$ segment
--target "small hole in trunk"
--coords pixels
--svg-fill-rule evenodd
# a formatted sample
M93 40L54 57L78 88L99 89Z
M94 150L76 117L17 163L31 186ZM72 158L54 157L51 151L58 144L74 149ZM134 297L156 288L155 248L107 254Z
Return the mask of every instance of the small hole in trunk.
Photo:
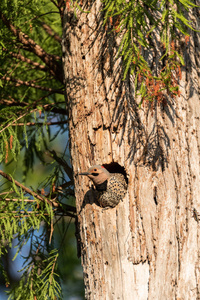
M113 162L109 164L103 164L104 167L111 173L119 173L123 174L128 185L128 181L127 174L124 167L115 162Z

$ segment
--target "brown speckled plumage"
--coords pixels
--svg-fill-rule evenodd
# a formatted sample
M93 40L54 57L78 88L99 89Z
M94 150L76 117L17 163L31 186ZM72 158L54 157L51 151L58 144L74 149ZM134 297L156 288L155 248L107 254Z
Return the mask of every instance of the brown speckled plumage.
M104 167L99 165L96 165L92 167L86 172L78 174L81 175L87 175L94 183L96 187L97 192L95 193L98 201L101 207L114 207L121 201L122 201L125 196L127 189L127 184L125 180L124 175L120 173L109 173Z

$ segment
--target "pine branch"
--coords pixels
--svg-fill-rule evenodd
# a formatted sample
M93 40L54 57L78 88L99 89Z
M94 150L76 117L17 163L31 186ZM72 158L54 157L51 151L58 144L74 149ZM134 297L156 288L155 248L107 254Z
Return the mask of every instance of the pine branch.
M73 181L69 180L71 181L66 182L63 184L57 187L56 186L56 191L62 193L63 193L63 189L65 189L72 185L73 185Z
M54 38L54 39L60 43L62 42L62 40L60 36L48 25L46 23L42 22L42 25L47 34L48 34Z
M34 212L36 211L25 211L21 210L19 211L15 210L17 211L4 211L4 215L6 212L7 214L11 213L12 214L16 214L12 217L17 218L21 218L22 216L25 217L29 217L34 214L34 215L39 217L40 215L41 217L41 214ZM64 211L56 213L56 209L54 209L54 215L57 216L66 216L72 218L76 218L76 215L73 214L67 211ZM1 216L1 213L0 215L0 219L4 219L8 217L6 216ZM42 215L45 216L49 216L49 214L47 213L43 213ZM60 214L61 212L62 214L62 215Z
M35 110L28 111L21 115L19 117L8 124L3 128L0 130L0 133L7 129L9 127L13 125L13 123L17 121L22 118L28 114L30 114L38 109L33 109Z
M55 202L52 202L46 198L33 191L22 184L15 180L9 175L1 170L0 171L0 175L7 179L8 181L12 182L17 186L19 187L27 193L38 199L43 202L47 202L50 205L56 207L58 207L59 204Z
M1 99L0 102L0 104L8 106L14 106L23 107L27 107L27 109L36 108L39 102L43 100L47 97L48 97L53 94L54 94L54 91L51 92L44 96L39 99L31 104L26 102L19 102L16 100L12 98L12 100L5 99ZM44 110L50 112L48 111L55 113L63 115L68 115L67 110L62 108L56 107L57 103L53 103L49 104L45 104L45 105L40 104L40 106L42 106ZM64 101L63 103L65 103ZM16 126L15 124L14 126Z
M30 126L46 126L44 125L51 126L64 124L68 124L68 122L66 119L65 121L49 122L34 122L20 123L16 123L15 125L15 123L11 126L25 126L23 125Z
M49 111L60 114L68 116L67 110L66 109L58 108L60 107L55 107L56 103L51 103L53 104L47 104L43 106L43 108L45 111Z
M65 7L65 0L61 0L53 1L55 0L50 0L59 10L60 16L62 21L63 17L63 15Z
M0 196L5 195L16 193L13 191L8 191L0 193Z
M0 104L7 106L16 106L25 107L29 105L29 103L27 103L23 101L24 102L19 102L16 100L10 97L10 99L0 99Z
M46 66L42 65L37 62L32 61L31 59L27 58L24 56L18 53L18 54L13 52L9 52L9 56L10 55L23 62L27 62L26 63L31 65L35 67L35 69L38 69L44 71L48 71L48 68ZM8 51L5 49L3 49L3 51Z
M58 8L58 4L55 2L57 1L51 0L50 1Z
M57 216L67 216L72 218L76 218L76 207L70 205L64 204L61 205L63 206L55 207L54 210L54 215ZM40 214L33 211L25 211L22 210L18 211L8 211L8 213L17 214L19 215L14 216L15 218L20 217L23 215L23 217L29 217L30 215L35 213L36 217L37 215L39 216ZM0 196L0 200L2 201L13 202L22 202L33 203L37 201L34 199L25 199L9 198L1 198ZM0 219L5 218L7 217L4 217L0 216ZM44 215L48 215L48 213L46 214L42 214ZM6 213L6 211L3 212ZM6 194L8 194L7 192ZM1 193L0 195L2 195ZM26 212L26 216L25 214ZM54 200L55 202L55 199Z
M26 202L31 202L29 203L34 202L36 201L33 199L23 199L23 200L15 198L0 198L2 200L6 201L10 201L19 202L17 201L23 202L21 201ZM9 194L7 192L3 194ZM1 196L3 193L0 194L0 195Z
M49 69L50 73L55 77L61 82L63 83L62 66L58 60L60 61L62 59L58 56L56 56L48 53L39 45L26 34L20 30L15 27L6 17L0 10L0 18L1 18L3 22L18 40L25 48L27 50L33 53L41 59L46 65Z
M64 92L58 89L55 89L55 90L51 88L40 86L33 83L29 81L30 82L26 81L23 81L19 79L16 79L12 77L4 77L0 79L3 80L14 82L16 83L15 86L17 87L21 85L23 85L31 87L42 90L51 92L60 94L64 94Z
M59 14L59 12L57 11L50 11L39 15L37 15L30 19L25 22L25 24L28 23L30 24L31 21L32 23L32 21L40 18L47 15L52 14Z
M49 152L54 159L61 165L68 176L70 179L72 183L73 181L73 174L72 169L63 158L58 157L55 151L54 150L50 151L49 149Z
M50 286L52 284L53 274L55 267L58 257L58 252L57 255L55 257L53 264L51 273L50 278Z

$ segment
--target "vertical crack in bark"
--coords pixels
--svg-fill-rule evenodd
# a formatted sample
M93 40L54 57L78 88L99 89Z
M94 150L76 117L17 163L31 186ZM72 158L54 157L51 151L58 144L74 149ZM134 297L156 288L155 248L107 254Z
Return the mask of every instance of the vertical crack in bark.
M122 275L122 261L121 261L123 257L121 254L120 248L119 235L118 233L120 229L118 226L117 217L118 219L118 212L116 209L116 228L117 228L116 232L117 238L117 242L119 257L120 272L119 272L121 277L120 280L121 280L122 296L122 300L124 300L123 292L124 290L123 273Z
M197 299L199 300L200 298L200 246L199 231L199 224L196 226L198 226L197 233L197 237L198 253L198 259L195 265L195 271L196 283L197 295Z
M189 114L187 110L186 116L186 120L187 124L186 127L185 138L187 147L186 149L187 157L188 171L189 171L187 175L189 190L189 199L187 196L186 201L187 199L186 208L186 229L188 232L189 226L189 219L191 216L191 209L193 205L193 197L192 180L192 174L190 158L190 151L189 134L188 129L190 122Z
M173 160L175 164L176 173L174 169L172 176L173 175L174 182L175 184L176 199L176 203L175 210L176 208L175 215L175 221L176 237L177 249L174 250L177 252L177 265L178 267L177 272L177 276L175 284L175 296L176 300L178 297L177 293L178 289L178 278L180 277L181 265L181 238L179 232L180 223L179 216L179 209L180 211L179 202L179 191L177 183L176 177L180 180L179 176L180 176L176 159L176 158L173 152Z

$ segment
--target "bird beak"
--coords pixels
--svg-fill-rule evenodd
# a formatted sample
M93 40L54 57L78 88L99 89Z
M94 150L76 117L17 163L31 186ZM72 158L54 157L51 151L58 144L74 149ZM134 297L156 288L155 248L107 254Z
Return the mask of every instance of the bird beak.
M89 175L89 172L82 172L84 173L80 173L77 175Z

